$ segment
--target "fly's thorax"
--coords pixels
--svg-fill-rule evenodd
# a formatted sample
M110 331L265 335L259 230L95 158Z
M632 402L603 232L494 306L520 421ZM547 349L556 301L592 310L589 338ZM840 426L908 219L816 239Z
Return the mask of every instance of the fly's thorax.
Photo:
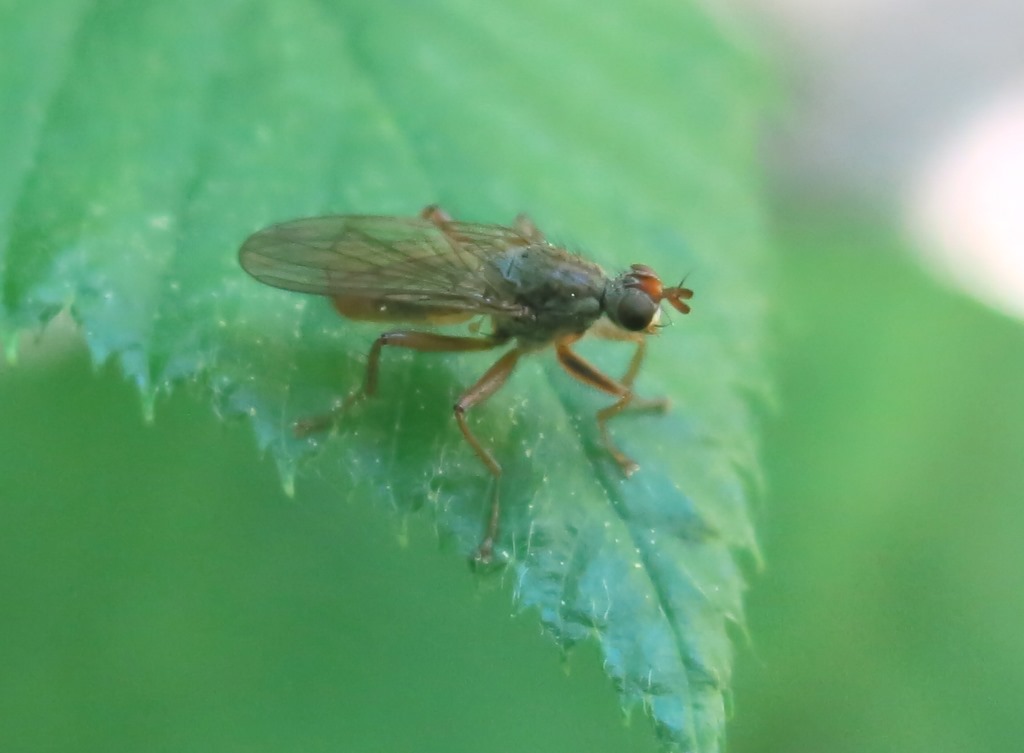
M510 250L500 265L501 274L514 288L517 302L525 308L522 316L496 318L495 324L500 332L517 338L525 345L542 345L561 335L583 333L602 315L601 299L608 281L603 271L595 264L557 247L546 244L534 245Z

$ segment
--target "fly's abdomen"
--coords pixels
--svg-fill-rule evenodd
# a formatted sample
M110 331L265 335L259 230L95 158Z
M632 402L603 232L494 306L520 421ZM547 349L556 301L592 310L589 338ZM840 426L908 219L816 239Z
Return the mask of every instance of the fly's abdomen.
M456 308L450 309L440 306L401 300L393 297L388 299L371 296L358 296L351 295L332 297L332 304L338 313L350 319L386 323L408 323L419 322L431 325L456 324L466 321L474 316L474 312Z

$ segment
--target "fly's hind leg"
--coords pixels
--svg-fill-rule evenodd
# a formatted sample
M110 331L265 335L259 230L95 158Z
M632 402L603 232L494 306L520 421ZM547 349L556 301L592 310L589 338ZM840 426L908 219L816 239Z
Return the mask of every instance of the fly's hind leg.
M409 331L395 331L382 334L374 342L369 352L363 385L349 394L329 412L297 421L293 428L295 434L300 437L331 428L346 411L359 401L376 394L381 351L384 346L402 347L424 352L459 352L488 350L499 346L505 342L504 338L451 336L425 332Z
M395 331L380 335L370 349L364 382L361 388L349 394L338 406L328 413L299 421L294 428L296 434L300 436L328 428L336 422L341 414L358 401L375 394L377 388L380 354L384 345L408 348L423 352L460 352L489 350L508 342L506 337L463 337L413 331ZM517 348L506 353L471 387L459 399L452 409L460 430L477 456L493 477L493 489L487 527L473 560L481 564L489 564L493 555L493 548L497 535L500 516L498 481L502 469L492 453L485 448L470 430L465 418L466 411L490 397L506 382L522 352Z

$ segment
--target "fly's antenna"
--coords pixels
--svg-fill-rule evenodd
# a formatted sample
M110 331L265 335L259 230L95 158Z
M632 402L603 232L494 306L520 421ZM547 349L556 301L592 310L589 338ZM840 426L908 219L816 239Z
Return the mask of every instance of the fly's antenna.
M684 286L687 278L685 275L678 286L666 288L662 289L662 298L668 301L672 307L681 313L686 314L690 312L692 308L685 302L693 297L693 291Z

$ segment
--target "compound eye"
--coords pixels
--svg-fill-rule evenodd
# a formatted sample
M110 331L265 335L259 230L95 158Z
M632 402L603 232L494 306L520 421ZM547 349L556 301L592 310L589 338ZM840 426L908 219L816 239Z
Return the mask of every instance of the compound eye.
M637 290L629 290L622 298L618 305L616 312L616 318L620 326L629 331L641 331L650 326L658 309L657 304L644 292Z

